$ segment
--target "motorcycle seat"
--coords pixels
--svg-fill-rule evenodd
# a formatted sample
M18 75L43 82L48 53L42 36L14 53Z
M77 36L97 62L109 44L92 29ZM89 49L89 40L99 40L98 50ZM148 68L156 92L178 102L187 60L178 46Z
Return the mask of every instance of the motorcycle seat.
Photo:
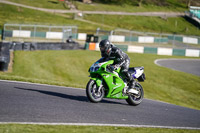
M140 67L134 67L135 71L136 70L140 69L141 70L145 68L142 66Z
M144 69L143 65L142 67L132 67L128 69L130 70L127 70L131 73L135 73L134 72L139 69L142 70Z

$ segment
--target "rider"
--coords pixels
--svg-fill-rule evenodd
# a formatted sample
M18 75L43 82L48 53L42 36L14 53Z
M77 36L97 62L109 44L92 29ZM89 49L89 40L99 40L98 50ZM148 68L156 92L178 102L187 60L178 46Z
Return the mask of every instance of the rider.
M113 71L119 67L121 67L121 71L120 71L126 78L129 83L130 83L129 88L130 89L134 87L135 87L135 81L134 79L128 71L130 62L130 59L126 53L125 53L120 49L115 46L111 43L109 42L111 41L104 39L106 40L103 40L99 43L99 47L101 52L101 56L107 58L111 60L114 60L114 62L111 67L112 71Z

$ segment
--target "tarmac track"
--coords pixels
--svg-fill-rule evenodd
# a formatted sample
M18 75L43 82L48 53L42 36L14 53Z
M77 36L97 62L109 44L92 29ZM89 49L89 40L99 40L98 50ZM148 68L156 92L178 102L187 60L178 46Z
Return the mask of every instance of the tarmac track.
M138 106L130 106L123 100L106 99L99 103L90 103L87 98L84 89L71 88L37 84L19 82L9 81L0 81L0 123L32 123L59 124L86 125L109 125L122 126L145 127L151 127L172 128L195 129L200 129L200 110L196 110L166 103L147 99L144 99L142 103Z
M200 59L157 59L159 60L155 60L155 64L159 65L160 66L166 67L171 69L180 71L188 73L195 75L200 76Z

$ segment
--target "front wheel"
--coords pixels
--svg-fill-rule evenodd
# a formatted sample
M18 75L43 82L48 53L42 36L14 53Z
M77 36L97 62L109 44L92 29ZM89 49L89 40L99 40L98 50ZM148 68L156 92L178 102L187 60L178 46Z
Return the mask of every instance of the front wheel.
M100 102L103 98L105 94L103 86L98 92L98 88L95 81L94 80L90 80L87 85L86 90L86 94L88 98L90 101L95 103Z
M144 92L141 84L137 83L135 87L136 90L139 91L138 95L130 94L128 97L128 99L126 99L127 103L130 105L136 106L140 104L142 102L144 94Z

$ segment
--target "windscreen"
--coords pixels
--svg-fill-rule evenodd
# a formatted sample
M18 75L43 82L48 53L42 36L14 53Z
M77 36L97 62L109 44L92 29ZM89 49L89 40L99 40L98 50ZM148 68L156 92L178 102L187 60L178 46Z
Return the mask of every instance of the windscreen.
M100 63L108 61L108 58L105 58L103 57L99 59L96 63Z

